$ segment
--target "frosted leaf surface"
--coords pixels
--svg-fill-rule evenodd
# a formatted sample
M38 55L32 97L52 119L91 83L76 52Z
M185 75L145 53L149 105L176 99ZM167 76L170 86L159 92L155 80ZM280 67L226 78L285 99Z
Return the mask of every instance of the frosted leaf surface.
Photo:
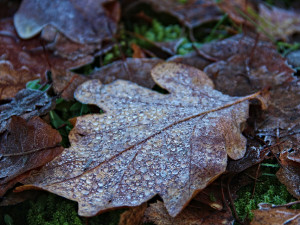
M220 92L213 89L213 84L204 72L185 65L173 63L163 63L157 65L152 71L152 77L161 86L167 89L171 94L164 95L138 85L129 81L119 80L103 86L99 80L91 80L84 83L75 91L75 98L85 104L96 104L107 112L101 115L95 114L78 117L76 124L70 135L71 147L65 150L61 155L37 172L25 182L28 188L35 186L79 202L79 214L83 216L91 216L108 209L124 206L136 206L150 199L157 194L161 196L170 215L175 216L184 208L193 196L224 172L227 164L227 155L234 159L242 158L245 152L246 139L242 136L240 125L248 118L248 100L251 96L241 98L224 95Z

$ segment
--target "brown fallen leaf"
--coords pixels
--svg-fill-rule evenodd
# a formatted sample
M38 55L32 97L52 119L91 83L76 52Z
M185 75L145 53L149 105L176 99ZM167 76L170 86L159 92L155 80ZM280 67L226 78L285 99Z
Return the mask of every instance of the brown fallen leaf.
M299 12L293 11L292 9L288 10L282 9L274 6L270 7L263 4L259 4L259 18L258 23L261 29L263 29L265 33L266 33L273 38L277 40L283 40L287 41L291 35L297 32L300 32L300 21Z
M145 211L147 208L147 203L144 203L139 206L131 208L120 215L120 219L118 225L138 225L142 224L142 222L144 215Z
M141 47L138 45L134 43L130 43L132 44L130 46L133 51L132 59L133 58L145 58L146 56Z
M246 18L245 19L245 15L249 17L249 11L255 11L255 4L250 0L223 0L218 3L218 5L221 9L222 10L229 15L229 16L235 23L242 24L250 26L252 25L250 21Z
M70 60L54 55L49 51L44 52L39 38L30 39L26 41L19 38L16 33L11 19L0 20L0 56L1 60L4 64L0 72L0 78L1 82L0 91L5 90L0 97L2 99L12 98L19 90L23 89L29 80L40 79L44 81L46 80L45 76L47 71L49 70L48 65L48 60L51 65L55 66L55 69L59 69L64 71L78 67L91 62L93 59L92 55L79 58L75 60Z
M221 60L207 66L204 70L214 82L217 89L227 94L235 96L241 96L249 94L266 87L272 87L277 86L285 82L288 82L294 79L293 75L294 71L291 67L288 66L285 59L278 53L276 49L271 43L260 41L256 42L253 38L241 35L240 35L215 43L215 45L206 45L201 49L212 56L223 60ZM228 58L225 59L226 55Z
M35 116L45 115L47 113L55 107L55 100L51 98L44 92L37 90L23 89L17 93L17 95L13 98L11 102L6 104L0 105L0 134L4 131L9 120L13 116L19 116L27 120Z
M214 210L209 208L203 204L196 207L189 206L174 218L169 216L168 212L161 201L157 201L156 203L150 204L145 213L144 222L153 222L157 225L200 225L221 224L228 225L233 223L234 219L232 216L230 209L224 211L220 211Z
M300 199L300 165L296 166L292 165L287 165L282 168L280 168L276 175L279 181L285 185L290 194L294 196L295 198Z
M278 53L274 45L268 42L257 40L249 36L242 34L241 34L219 41L205 44L198 50L201 52L193 52L184 56L176 56L169 59L168 60L193 66L197 68L202 69L207 73L214 82L216 89L233 96L243 96L261 89L262 88L268 86L272 87L294 79L293 74L295 71L287 64L285 59Z
M6 191L18 182L25 178L23 174L29 175L28 171L39 167L50 161L62 152L63 148L59 146L61 139L59 132L52 128L41 119L39 117L35 117L27 121L19 117L13 116L8 125L5 132L1 134L0 139L0 196L3 196Z
M183 56L175 56L167 60L190 65L200 69L204 69L213 80L216 86L216 89L231 95L245 95L259 89L265 85L276 85L288 80L292 80L294 71L286 62L286 61L277 51L274 45L268 42L257 40L244 34L239 34L232 37L219 41L204 44L199 50L199 52L193 52Z
M176 0L159 0L161 1L153 0L139 0L142 2L148 3L152 6L155 11L168 13L176 17L182 23L189 28L193 28L200 25L208 22L217 21L221 18L222 15L220 11L213 1L207 0L189 0L183 4Z
M191 66L199 69L202 70L208 65L212 63L213 62L209 60L204 58L205 57L201 56L196 52L192 52L185 55L176 55L166 60L169 62L174 62L183 64Z
M99 79L103 84L107 84L119 79L129 80L138 84L145 87L152 88L155 84L151 76L150 71L154 66L163 60L156 58L128 58L125 60L119 60L107 65L102 67L91 74L85 76L71 72L62 70L52 69L53 88L56 93L60 93L63 98L67 100L74 100L74 92L77 87L84 82L91 79Z
M84 43L100 43L106 39L110 39L112 35L116 30L116 22L108 17L103 6L109 0L98 0L86 2L79 1L59 0L42 1L34 0L23 0L20 7L14 17L14 23L19 36L24 39L30 38L38 34L46 26L50 24L72 41L83 44Z
M285 145L284 151L283 149L280 154L281 167L277 173L276 174L276 175L280 182L284 184L287 188L287 189L291 195L292 194L295 198L300 199L300 147L299 149L300 143L300 136L299 131L298 129L298 134L294 135L292 140L288 141L293 141L294 147L287 149Z
M249 224L254 225L284 225L282 224L296 225L300 224L300 210L298 209L275 208L271 208L268 204L261 203L260 205L259 203L259 209L255 210L253 210L254 216L253 221Z
M107 84L112 82L118 79L122 79L131 81L140 85L148 88L152 88L155 84L151 76L150 70L157 64L162 62L163 60L156 58L126 58L126 60L122 60L116 61L112 63L102 67L98 70L92 73L89 77L95 79L99 79L103 84Z
M235 160L244 156L246 140L241 133L241 125L248 118L248 100L254 98L258 93L243 98L231 97L214 90L212 82L205 73L194 68L174 63L163 63L157 65L151 72L153 79L162 87L168 90L171 94L166 95L158 93L128 81L119 80L104 86L97 79L86 82L79 87L75 93L76 99L87 104L96 104L107 112L102 115L89 115L78 117L75 127L70 134L71 147L53 161L31 176L19 190L36 187L41 188L79 202L79 215L86 216L91 216L112 208L128 206L137 206L150 199L157 194L161 196L168 211L171 216L176 216L196 194L225 171L227 162L227 155Z
M225 0L217 4L221 9L226 12L233 21L239 24L243 24L248 26L255 30L263 36L270 40L283 40L287 41L291 35L295 33L300 32L300 23L299 12L295 11L292 9L287 10L273 6L267 5L261 2L245 0Z
M28 190L30 191L26 191L17 193L12 191L8 191L2 198L1 196L0 207L5 206L16 205L27 200L34 200L40 193L36 190Z
M52 83L54 91L56 94L60 94L60 96L66 100L70 100L69 101L74 99L74 92L77 87L81 84L89 79L88 76L86 76L78 74L68 71L56 69L52 69L51 73L52 75L52 79L53 83Z
M31 73L27 67L22 67L18 69L15 69L12 64L8 61L4 60L0 60L0 99L5 100L7 100L15 96L17 92L24 88L26 83L29 81L40 78L36 75Z
M300 116L299 112L300 106L299 104L300 100L300 85L299 80L297 80L288 84L282 85L270 91L270 101L269 106L265 112L265 120L257 124L258 135L266 142L270 145L274 145L277 147L272 149L274 154L280 153L280 157L282 166L278 171L277 176L280 181L287 186L288 191L294 196L299 199L300 195L300 163L298 162L299 158L300 135Z

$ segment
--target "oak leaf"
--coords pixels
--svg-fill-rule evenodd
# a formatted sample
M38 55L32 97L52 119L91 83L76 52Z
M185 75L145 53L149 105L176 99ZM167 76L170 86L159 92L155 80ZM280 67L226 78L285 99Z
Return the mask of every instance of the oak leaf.
M8 189L24 178L29 175L28 171L39 167L50 161L55 157L62 152L63 148L59 146L61 139L59 132L55 130L41 119L39 117L35 117L27 121L21 117L13 116L8 125L6 131L1 134L0 139L0 196L2 196L6 191Z
M92 56L86 55L71 60L60 57L47 50L46 53L44 52L39 38L35 38L28 40L22 40L18 37L13 25L12 19L6 19L0 20L0 56L1 60L0 73L0 99L4 99L13 98L17 92L25 87L27 82L31 80L38 79L45 81L46 72L49 70L48 60L51 65L55 66L55 68L65 72L68 69L76 68L91 62L94 58Z
M286 63L286 59L281 56L277 51L274 45L271 43L255 39L244 34L240 34L223 40L205 44L196 52L191 53L185 56L171 58L170 60L187 64L204 70L207 74L214 82L216 89L226 94L234 96L243 96L259 90L267 86L273 87L292 80L294 79L293 74L295 71ZM207 62L210 58L211 63Z
M129 81L119 80L103 86L98 80L87 81L80 86L75 93L75 97L83 103L96 104L107 112L101 115L88 115L77 118L76 125L69 135L71 147L24 182L25 186L19 190L29 189L33 187L41 188L79 202L79 215L86 216L91 216L108 209L127 206L137 206L150 199L157 194L161 196L170 215L175 216L183 209L194 195L205 187L225 171L228 156L234 159L238 159L244 156L246 145L246 140L241 133L242 124L248 118L248 100L259 94L241 98L227 96L213 89L212 81L202 71L181 64L171 63L163 63L157 65L151 72L153 79L162 87L168 90L170 94L164 95L139 86Z
M24 39L30 38L36 35L48 25L50 25L54 27L68 38L74 42L83 44L84 43L100 43L104 40L111 37L116 30L116 21L109 18L103 4L110 2L107 0L100 0L84 2L76 0L52 0L48 1L26 0L21 3L20 8L14 16L14 23L19 36Z

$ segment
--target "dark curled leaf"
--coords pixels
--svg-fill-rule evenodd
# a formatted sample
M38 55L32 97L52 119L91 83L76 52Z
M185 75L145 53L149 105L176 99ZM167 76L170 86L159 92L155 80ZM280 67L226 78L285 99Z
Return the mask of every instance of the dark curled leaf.
M29 119L35 116L45 115L47 113L55 107L55 101L47 95L47 93L37 90L23 89L16 94L15 98L13 98L11 102L0 106L0 133L4 131L7 124L9 120L12 116L19 116L25 119Z

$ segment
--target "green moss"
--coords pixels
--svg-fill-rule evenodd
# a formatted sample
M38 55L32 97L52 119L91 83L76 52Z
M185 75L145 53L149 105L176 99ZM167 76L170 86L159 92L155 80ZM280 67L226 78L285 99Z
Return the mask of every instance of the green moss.
M256 184L254 196L252 198L253 185L249 185L244 187L239 191L237 193L239 197L235 202L235 207L238 214L241 219L245 219L247 215L251 219L253 218L253 214L251 210L257 209L259 203L269 203L279 205L285 204L289 202L294 201L293 197L291 196L284 185L280 183L274 174L274 168L268 168L264 170L263 175L259 179Z
M27 223L30 225L74 225L82 225L82 221L77 214L76 203L74 202L68 201L52 194L44 194L38 198L36 202L32 201L30 203L30 208L27 215Z

